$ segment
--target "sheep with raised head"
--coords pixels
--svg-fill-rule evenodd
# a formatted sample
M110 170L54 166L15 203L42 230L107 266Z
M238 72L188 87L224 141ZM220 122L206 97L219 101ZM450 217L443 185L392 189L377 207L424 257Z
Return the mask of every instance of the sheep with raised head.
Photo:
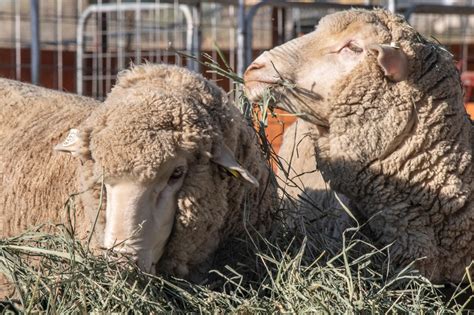
M19 232L18 227L43 222L46 218L45 209L59 213L67 195L52 193L57 189L65 190L64 186L69 185L69 193L80 192L76 199L79 213L85 213L86 228L91 228L99 202L100 182L104 183L106 194L95 234L99 245L129 254L147 272L165 272L185 277L192 268L198 266L209 258L221 242L245 232L245 223L261 231L268 227L273 217L275 188L270 179L270 170L263 156L254 131L245 121L237 108L230 103L222 90L201 76L179 67L147 64L134 67L119 74L117 83L104 102L92 110L90 106L80 107L66 99L56 106L48 106L47 98L38 110L33 99L18 117L6 113L2 119L16 120L26 126L36 120L36 128L18 133L13 126L2 138L2 180L15 180L9 191L2 190L2 236ZM47 94L44 89L26 85L15 88L31 90L32 94ZM24 121L24 117L30 117L29 111L34 111L36 116L57 118ZM57 152L51 155L53 141L59 141L55 151L69 152L78 161L72 161L68 154ZM58 140L71 125L75 127L63 143ZM71 115L54 114L58 107ZM21 147L14 140L23 136ZM69 176L62 176L66 169Z
M329 15L322 19L314 32L284 44L258 57L247 70L245 76L247 94L254 100L258 100L265 89L272 87L278 106L292 112L304 113L306 120L313 124L318 131L314 138L318 167L333 189L347 196L369 224L375 241L385 245L393 243L390 254L396 263L403 264L417 259L416 266L425 275L435 281L459 281L474 258L474 213L472 160L473 128L463 106L463 93L458 72L453 61L452 55L438 44L422 37L402 17L380 9L371 11L354 9ZM279 84L283 79L294 84Z

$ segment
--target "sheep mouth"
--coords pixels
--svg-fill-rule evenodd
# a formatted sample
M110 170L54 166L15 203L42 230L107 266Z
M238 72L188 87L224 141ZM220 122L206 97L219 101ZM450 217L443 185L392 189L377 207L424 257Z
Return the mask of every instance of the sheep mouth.
M250 101L255 102L259 102L263 100L264 99L264 95L271 95L271 93L274 87L277 86L277 81L273 81L267 80L269 81L255 80L251 80L249 81L245 81L244 91Z

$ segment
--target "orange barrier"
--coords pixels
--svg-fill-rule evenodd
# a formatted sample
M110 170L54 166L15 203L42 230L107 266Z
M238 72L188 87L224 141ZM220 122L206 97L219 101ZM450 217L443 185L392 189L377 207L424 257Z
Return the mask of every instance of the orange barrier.
M278 115L275 117L268 117L268 125L265 131L268 140L272 146L276 153L278 152L282 142L283 137L282 136L285 130L296 120L295 116L290 115L284 111L276 109L275 112Z
M467 113L470 115L471 120L474 120L474 102L470 102L472 103L466 103L465 105Z

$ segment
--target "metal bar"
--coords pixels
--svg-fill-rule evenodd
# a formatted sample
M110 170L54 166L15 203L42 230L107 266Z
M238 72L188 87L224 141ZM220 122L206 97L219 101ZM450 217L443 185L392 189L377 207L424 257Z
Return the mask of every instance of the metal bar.
M188 68L192 69L193 71L200 72L200 64L199 62L201 58L200 53L201 55L201 40L202 36L201 29L201 5L199 4L194 6L192 10L193 19L192 32L193 34L191 50L191 55L195 57L198 61L190 60L188 57Z
M106 61L105 70L105 74L103 73L105 81L105 96L110 90L112 86L112 83L110 79L111 74L110 70L112 66L112 63L111 56L108 50L108 45L105 50L103 52ZM110 33L111 32L107 31L106 41L109 45L112 41L110 37ZM111 13L106 13L106 23L112 20L110 14ZM107 25L107 30L109 30L111 25Z
M192 6L197 5L203 3L212 3L224 5L229 5L238 6L240 0L179 0L182 6L183 5L188 5ZM172 3L176 0L162 0L159 2L164 3Z
M141 30L140 32L141 26L141 16L140 7L141 5L140 0L137 1L135 8L135 59L135 64L140 64L141 62L141 49L140 45L141 41Z
M393 13L395 13L397 8L397 0L389 0L388 3L388 10Z
M63 11L62 13L63 5L62 0L57 0L56 16L57 22L56 26L58 46L57 53L57 66L58 64L57 71L58 83L57 88L60 90L64 89L63 88L63 45L62 41L63 37L62 28L62 21Z
M21 2L19 1L14 1L15 5L15 79L17 80L21 80Z
M161 32L154 32L159 34L157 34L157 39L156 43L158 43L154 50L155 50L156 60L157 63L161 63L162 54L161 51L160 46L162 42L162 39L163 37ZM161 26L162 16L161 10L156 13L158 14L157 25L157 30L159 30ZM158 5L161 1L159 0L155 0L157 3Z
M92 51L93 55L92 64L92 74L94 79L92 81L92 96L97 97L98 95L98 85L102 82L99 82L99 78L98 74L99 64L100 60L99 59L101 51L101 46L100 48L101 40L101 36L100 32L102 24L101 21L101 13L95 15L95 20L94 24L95 28L95 32L93 40L94 45ZM96 5L101 6L102 4L102 0L98 0Z
M236 55L235 57L236 49L236 25L235 20L230 18L236 16L235 13L235 7L233 6L229 6L228 10L229 22L230 24L228 30L229 28L229 58L228 62L230 66L232 69L236 69ZM235 81L231 80L231 89L234 85L234 82Z
M245 57L246 41L245 43L246 33L246 29L245 22L246 24L245 7L245 0L239 0L238 11L237 39L237 73L239 77L243 76L244 69L246 68Z
M40 68L40 35L39 12L39 0L30 0L30 4L31 10L30 9L31 27L31 82L37 85L39 84Z
M404 7L398 8L398 12L402 12L406 20L409 20L412 14L417 13L428 13L446 15L450 14L465 15L474 15L474 6L465 6L445 5L423 4L415 4L417 5L412 5L408 7Z
M125 11L118 11L117 14L118 23L117 27L118 29L117 46L118 44L117 53L117 66L119 70L123 69L125 64L124 55L125 46L124 33L124 28L123 24L125 19L124 12ZM117 0L117 6L121 6L122 4L121 0Z
M216 13L212 15L211 20L211 34L213 46L217 44L218 43L217 38L217 26L216 28L218 18ZM211 54L212 60L217 61L218 63L218 58L216 49L212 49ZM217 74L214 70L211 74L211 79L215 81L217 80ZM217 12L216 8L218 4L213 3L212 2L211 7L214 12Z
M176 50L177 47L180 47L178 40L178 30L177 25L179 25L178 20L178 16L177 12L178 12L179 5L177 0L174 0L173 5L173 22L175 27L173 29L173 48ZM182 58L178 55L177 55L175 60L175 64L182 66Z
M76 62L76 75L77 93L81 96L83 93L83 66L82 61L84 54L84 29L87 21L93 13L118 12L130 11L153 10L174 7L172 4L164 3L124 3L120 4L111 4L89 5L81 14L77 25L76 38L77 45ZM194 28L193 16L190 9L187 5L180 4L178 7L185 17L187 25L187 49L191 50ZM135 53L135 58L138 58Z

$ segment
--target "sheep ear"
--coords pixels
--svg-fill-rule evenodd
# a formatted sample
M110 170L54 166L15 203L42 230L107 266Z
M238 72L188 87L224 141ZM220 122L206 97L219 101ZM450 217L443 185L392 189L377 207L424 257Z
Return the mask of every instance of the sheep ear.
M71 129L69 132L68 136L66 138L62 143L58 144L54 147L54 150L62 152L68 152L72 154L72 156L76 157L80 155L83 150L84 145L84 141L83 141L81 132L77 129Z
M231 174L236 177L241 178L252 184L257 187L259 186L258 180L237 162L232 152L225 144L221 144L214 149L212 156L211 161L221 166L227 170Z
M388 45L384 44L372 44L368 46L369 50L377 54L377 59L379 64L382 68L386 76L393 81L398 82L402 81L406 79L408 75L408 59L406 55L401 48L392 43L393 44Z

